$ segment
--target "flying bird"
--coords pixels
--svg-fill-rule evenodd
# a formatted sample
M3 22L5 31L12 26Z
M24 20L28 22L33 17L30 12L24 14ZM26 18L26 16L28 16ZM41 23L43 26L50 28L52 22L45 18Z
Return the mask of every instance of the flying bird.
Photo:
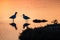
M25 27L29 28L27 27L31 24L27 23L24 23L23 26L23 30Z
M17 12L15 12L15 14L8 18L13 19L13 23L15 18L16 18Z
M23 13L23 17L26 21L27 20L31 18L29 17L24 14Z
M11 27L12 25L17 31L17 28L16 23L10 23Z
M48 21L44 19L42 20L36 19L32 21L35 23L47 22Z

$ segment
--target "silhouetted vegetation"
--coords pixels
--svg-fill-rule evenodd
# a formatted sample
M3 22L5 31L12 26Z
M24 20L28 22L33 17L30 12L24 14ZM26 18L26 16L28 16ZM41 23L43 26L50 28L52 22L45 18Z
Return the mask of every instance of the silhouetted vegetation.
M23 31L19 37L20 40L60 40L60 24L51 24L47 25L43 27L33 28L35 29L29 28Z
M44 19L42 20L34 19L33 22L35 23L39 23L43 22L43 23L48 21Z

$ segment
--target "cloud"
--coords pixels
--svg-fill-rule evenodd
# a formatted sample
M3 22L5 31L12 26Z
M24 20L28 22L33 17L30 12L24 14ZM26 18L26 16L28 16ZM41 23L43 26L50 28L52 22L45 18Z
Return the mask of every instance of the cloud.
M34 19L33 22L35 23L39 23L43 22L43 23L48 21L44 19L42 20Z

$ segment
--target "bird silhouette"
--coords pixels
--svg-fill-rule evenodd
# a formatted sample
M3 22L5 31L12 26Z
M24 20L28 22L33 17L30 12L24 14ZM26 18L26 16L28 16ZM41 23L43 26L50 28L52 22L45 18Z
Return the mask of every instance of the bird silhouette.
M52 23L57 24L58 24L58 20L56 19L52 21Z
M17 31L17 28L16 23L10 23L11 27L12 25Z
M31 25L28 23L24 23L23 26L23 30L25 27L30 28L27 26Z
M30 17L29 17L24 14L23 13L23 18L26 20L30 19ZM26 22L27 22L28 21L26 21Z
M16 13L9 18L12 19L13 19L13 24L14 22L14 20L16 17L17 12L14 12Z

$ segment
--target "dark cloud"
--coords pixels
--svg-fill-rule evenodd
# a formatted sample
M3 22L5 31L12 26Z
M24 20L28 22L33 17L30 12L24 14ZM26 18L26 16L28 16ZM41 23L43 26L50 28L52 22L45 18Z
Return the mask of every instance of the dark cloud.
M35 19L32 21L35 23L39 23L43 22L43 23L48 21L44 19L43 20Z

